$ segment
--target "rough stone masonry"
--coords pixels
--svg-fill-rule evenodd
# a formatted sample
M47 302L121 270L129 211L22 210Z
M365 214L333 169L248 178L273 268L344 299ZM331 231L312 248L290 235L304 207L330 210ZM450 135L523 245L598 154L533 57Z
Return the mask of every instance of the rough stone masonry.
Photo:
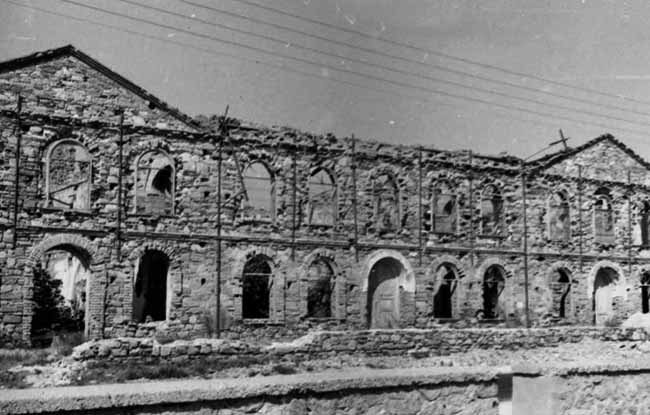
M30 344L34 311L33 277L50 257L75 258L85 279L68 282L77 308L85 312L85 330L88 338L166 336L185 338L219 335L230 338L278 339L294 337L310 329L423 328L438 326L512 326L556 324L613 325L635 312L649 312L650 164L613 137L605 134L583 145L526 162L512 156L492 157L467 151L455 152L310 134L283 127L266 128L231 119L193 120L71 46L67 46L0 63L0 342L6 346Z

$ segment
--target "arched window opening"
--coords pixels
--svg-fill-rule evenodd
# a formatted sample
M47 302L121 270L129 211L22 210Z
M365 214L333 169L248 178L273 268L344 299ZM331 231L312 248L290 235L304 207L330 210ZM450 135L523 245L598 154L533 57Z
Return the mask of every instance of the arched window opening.
M334 272L328 262L323 259L318 259L310 265L308 272L307 312L309 318L329 318L333 316L333 304L332 297L335 280Z
M438 269L436 273L436 281L440 281L437 292L434 297L434 318L454 318L454 313L455 293L457 286L456 274L454 268L448 264L443 264Z
M642 313L646 314L650 312L650 297L649 299L650 293L650 272L648 270L642 274L640 282L641 293Z
M457 213L457 199L448 183L443 182L434 187L432 191L431 204L431 210L433 213L431 216L431 231L437 233L456 233Z
M397 186L393 178L387 174L383 174L374 180L375 211L376 215L376 225L379 232L383 233L395 231L399 229L399 213L398 190Z
M254 162L245 169L243 177L244 185L244 215L256 219L274 219L275 215L275 190L273 178L266 166L260 162Z
M86 210L90 209L90 197L92 166L90 155L86 148L78 142L71 140L63 140L53 144L48 154L46 162L46 206L56 208Z
M173 215L174 207L174 189L175 171L173 166L173 162L168 155L161 151L156 150L145 153L139 157L136 168L135 213L142 214Z
M270 296L272 283L271 272L271 267L267 258L261 255L257 255L247 261L244 267L242 279L242 318L247 319L268 319L270 315Z
M334 225L336 220L337 201L336 198L336 187L332 178L325 170L319 169L309 177L308 185L309 199L307 216L309 225Z
M607 189L600 189L595 193L594 212L594 235L596 243L614 243L614 222L612 202Z
M141 323L153 321L162 321L166 319L167 313L167 288L168 272L170 263L169 259L165 253L155 250L146 250L139 261L134 287L133 300L133 318L135 322Z
M499 303L499 299L502 292L505 287L504 271L499 265L491 265L486 271L484 275L483 288L483 319L498 319L504 317L504 313Z
M641 244L644 248L650 246L650 242L649 238L650 234L650 202L644 201L641 209L639 221L640 222L641 240Z
M551 283L550 286L552 298L552 315L560 318L567 318L567 310L570 304L570 298L571 278L568 270L561 268L554 271L554 278Z
M489 185L484 190L481 196L481 233L484 235L501 235L503 231L504 212L503 211L503 200L500 191L493 185Z
M548 228L550 240L568 242L570 238L570 226L569 205L568 196L563 192L556 192L551 197L549 201Z

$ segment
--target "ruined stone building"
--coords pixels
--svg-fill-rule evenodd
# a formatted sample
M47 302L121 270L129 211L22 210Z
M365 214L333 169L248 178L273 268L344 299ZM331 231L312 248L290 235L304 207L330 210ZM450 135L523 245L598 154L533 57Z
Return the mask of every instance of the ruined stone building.
M232 337L269 338L296 335L315 327L336 329L428 327L436 324L523 325L527 313L531 324L611 324L633 313L649 311L650 257L650 164L609 134L527 163L515 157L499 157L314 135L287 128L266 128L224 118L220 130L209 130L73 47L68 46L0 63L0 227L0 333L4 343L29 344L34 308L34 274L41 268L62 281L62 294L85 318L85 331L89 337L146 336L162 331L181 337L219 335Z

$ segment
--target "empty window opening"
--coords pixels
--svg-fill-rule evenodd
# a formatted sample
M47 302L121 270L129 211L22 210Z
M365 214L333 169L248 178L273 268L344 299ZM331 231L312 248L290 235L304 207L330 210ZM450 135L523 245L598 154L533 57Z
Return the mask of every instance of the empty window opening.
M431 223L430 230L436 233L454 233L456 230L457 214L457 209L456 205L457 201L456 195L452 191L451 187L446 183L441 183L433 189L431 200L431 210L433 213L431 216Z
M244 210L246 215L258 218L273 218L275 213L274 186L274 182L272 177L265 165L259 162L256 162L249 165L244 172L243 178L244 184Z
M315 318L329 318L333 316L332 307L333 303L332 300L333 286L335 279L333 270L326 260L322 259L318 259L311 264L308 270L307 317Z
M57 332L74 332L83 333L85 328L87 292L87 282L89 278L89 257L73 246L58 246L46 252L38 265L34 268L33 309L31 332L31 341L34 346L48 346Z
M398 279L405 271L404 267L398 260L389 257L377 261L370 271L369 276L367 296L367 315L370 328L374 329L399 328L399 288Z
M597 325L603 325L612 320L614 316L613 303L613 299L615 287L618 280L618 274L615 269L608 267L600 267L597 272L594 281L592 300L592 308L594 312L594 323Z
M457 287L457 282L455 270L451 265L443 264L438 269L436 273L436 281L440 281L437 292L434 297L434 318L450 318L454 317L455 292Z
M246 262L243 273L242 290L242 318L247 319L267 319L270 315L270 297L272 281L271 274L271 268L266 257L261 255L257 255Z
M336 188L332 178L325 170L321 169L310 175L308 185L309 199L307 216L309 224L320 225L334 225L336 217Z
M650 272L647 271L642 274L640 284L641 291L641 295L642 313L646 314L650 312L650 297L649 299L650 293Z
M147 250L139 261L134 288L133 302L133 315L134 321L140 323L152 321L162 321L166 319L167 291L167 284L169 265L169 258L162 252L154 250Z
M399 215L398 188L393 178L387 174L383 174L378 177L374 183L375 211L375 220L377 228L380 232L389 232L399 230Z
M483 318L488 319L498 319L504 317L504 313L500 305L499 300L501 294L505 286L504 270L499 265L491 265L486 271L484 275L483 288Z
M569 305L570 305L570 298L571 280L569 271L565 269L561 268L554 272L553 279L550 286L552 299L552 314L559 318L566 318Z
M594 235L597 243L614 243L614 221L612 204L608 189L599 189L594 196L596 196L594 204Z
M90 209L90 194L92 165L90 156L86 148L76 141L68 140L63 140L52 145L46 163L46 206L58 208L86 210Z
M147 214L169 215L173 214L174 202L174 188L175 172L171 158L162 151L157 150L148 152L139 157L136 169L135 207L136 213Z
M649 238L650 232L650 202L644 201L642 205L639 222L640 222L641 240L641 245L647 248L650 244Z
M568 198L564 192L556 192L551 197L549 201L548 227L549 233L549 239L557 241L568 241L570 237L570 227L569 204Z
M503 200L499 191L494 185L489 185L484 190L481 196L481 233L485 235L500 235L503 231Z

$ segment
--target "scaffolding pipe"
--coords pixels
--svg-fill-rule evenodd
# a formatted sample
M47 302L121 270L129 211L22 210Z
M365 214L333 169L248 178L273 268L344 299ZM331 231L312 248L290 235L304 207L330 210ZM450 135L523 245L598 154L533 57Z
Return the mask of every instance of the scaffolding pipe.
M352 170L353 192L353 196L352 200L353 204L354 234L354 239L353 243L355 254L355 259L357 263L359 262L358 245L358 223L357 200L357 191L356 168L355 138L352 134L351 141L352 139L351 148L351 166Z
M632 236L632 212L631 214L632 195L631 172L629 169L627 172L628 196L627 216L628 226L628 247L627 251L628 257L628 272L631 277L632 271L632 243L633 245Z
M422 206L423 199L422 190L423 171L422 166L423 161L422 154L422 149L421 145L418 149L418 215L418 244L419 266L422 266L423 258L423 232L422 215L423 217Z
M526 190L527 182L527 176L524 163L522 161L522 171L521 175L522 181L522 190L523 212L523 249L524 271L524 288L525 310L525 323L527 328L530 328L529 309L529 303L528 258L528 244L527 237L528 239L527 222L527 194Z
M294 148L292 154L292 216L291 239L291 260L295 262L295 251L296 229L296 221L297 187L297 154L297 145L296 138L295 135L293 140Z
M219 137L218 150L217 171L217 241L216 239L217 247L217 277L215 293L216 291L216 335L219 339L221 335L221 285L222 251L222 243L221 239L222 231L222 180L222 169L223 147L223 142L225 138L224 130L228 127L222 127ZM224 117L224 123L226 122Z
M117 218L116 235L115 235L117 247L117 256L119 262L121 259L121 238L122 216L122 207L123 177L123 132L124 114L124 110L122 109L120 114L119 129L118 154L118 180L117 209Z
M469 166L468 173L469 181L468 192L469 194L468 201L470 212L470 227L469 225L470 236L469 240L470 244L470 258L471 266L474 267L474 247L475 243L474 222L473 190L473 174L472 170L473 160L473 153L470 149L469 154Z
M583 227L582 212L583 209L582 204L582 166L578 164L578 225L579 229L578 233L579 239L579 272L583 272Z
M13 208L13 231L12 248L16 250L17 242L18 214L20 166L21 145L22 139L22 132L21 117L23 97L19 94L18 98L16 114L16 142L15 165L14 199Z

